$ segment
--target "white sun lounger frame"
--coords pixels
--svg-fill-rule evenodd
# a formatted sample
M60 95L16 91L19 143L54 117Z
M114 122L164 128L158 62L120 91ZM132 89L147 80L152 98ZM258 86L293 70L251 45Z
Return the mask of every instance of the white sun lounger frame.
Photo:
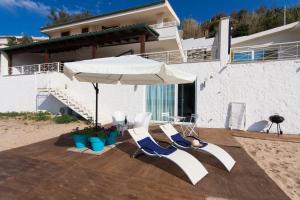
M194 146L188 147L182 146L178 144L173 140L171 136L175 135L178 133L180 133L170 124L164 124L166 125L161 125L160 127L168 138L172 141L172 144L182 149L193 149L206 152L212 155L218 159L225 167L228 171L231 171L236 162L227 152L218 146L208 142L200 140L201 141L206 143L208 144L202 147L192 147Z
M141 148L141 146L137 142L141 140L148 137L155 143L159 146L157 143L148 132L145 128L141 127L139 128L129 129L128 131L131 136L141 151L147 155L156 157L165 158L171 161L181 168L187 176L192 183L194 185L201 180L204 176L208 174L207 170L204 167L197 159L190 154L186 152L176 148L176 151L168 155L158 154L151 154Z

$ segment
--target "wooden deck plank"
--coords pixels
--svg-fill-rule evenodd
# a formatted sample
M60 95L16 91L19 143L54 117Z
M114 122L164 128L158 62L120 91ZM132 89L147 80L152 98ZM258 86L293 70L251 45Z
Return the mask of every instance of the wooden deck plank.
M130 156L137 148L132 140L126 140L115 148L98 156L88 154L72 152L66 150L73 144L69 137L64 136L23 147L6 151L0 153L0 199L17 199L21 197L25 200L30 199L102 199L192 199L199 200L211 197L233 199L289 199L280 189L248 155L235 140L228 131L208 130L199 130L202 137L208 141L218 143L236 159L237 163L230 173L213 157L205 153L190 151L193 155L201 161L210 173L200 181L197 185L193 186L183 172L176 166L168 160L148 157L143 155L133 160ZM155 129L153 135L158 141L167 139Z

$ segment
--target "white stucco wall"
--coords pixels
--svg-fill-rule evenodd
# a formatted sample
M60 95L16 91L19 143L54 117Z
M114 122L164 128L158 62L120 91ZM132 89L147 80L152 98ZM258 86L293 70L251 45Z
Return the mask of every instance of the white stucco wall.
M246 125L245 130L260 131L267 129L260 126L271 114L278 113L286 118L281 127L285 133L300 134L300 94L299 90L300 86L300 60L287 60L285 61L275 61L251 63L239 64L231 64L222 67L219 61L187 64L172 65L174 67L197 75L196 112L201 116L197 126L203 127L228 128L228 107L230 102L245 102L247 107L246 116ZM13 111L36 111L36 98L37 92L36 88L49 86L60 88L84 105L93 111L94 107L95 94L92 85L87 83L80 83L76 81L71 81L62 74L58 73L45 74L22 76L0 77L0 90L1 94L0 103L0 112ZM139 86L136 88L133 86L101 85L99 97L99 117L101 122L107 122L111 120L111 114L118 110L126 112L130 121L134 118L135 114L145 111L145 86ZM45 99L42 109L46 108L53 112L58 112L62 105L54 99Z
M51 74L42 74L38 75L13 76L0 76L0 91L1 95L0 100L0 112L9 112L13 111L20 112L35 112L38 108L42 110L48 110L54 113L58 113L60 107L64 105L52 97L49 97L46 102L40 101L39 102L44 105L37 105L37 99L40 99L37 96L37 88L42 87L46 87L49 83L49 78L51 78Z
M239 64L232 64L222 67L217 63L201 63L189 64L189 66L177 65L176 67L180 68L192 73L197 74L198 79L197 84L197 112L201 117L198 123L199 127L214 127L219 128L228 127L228 107L230 102L245 102L247 107L246 116L246 130L255 131L259 131L266 130L266 127L262 127L263 121L268 119L271 114L278 113L286 118L282 126L284 133L300 134L300 90L300 61L288 60L290 61L281 61L263 62ZM276 130L274 125L272 132Z
M95 92L92 84L69 80L66 76L60 73L51 73L49 74L26 75L14 76L0 76L0 91L1 95L0 102L0 112L9 112L13 111L20 112L34 112L38 110L47 110L54 113L59 113L59 109L66 106L52 96L45 96L38 93L38 88L48 88L46 87L58 88L68 94L78 102L87 107L90 111L94 111L95 107ZM99 85L100 92L99 95L99 121L103 123L110 122L112 113L116 111L122 111L126 113L128 117L128 120L132 121L137 113L145 111L144 88L143 86L136 86L138 87L131 86L109 85Z

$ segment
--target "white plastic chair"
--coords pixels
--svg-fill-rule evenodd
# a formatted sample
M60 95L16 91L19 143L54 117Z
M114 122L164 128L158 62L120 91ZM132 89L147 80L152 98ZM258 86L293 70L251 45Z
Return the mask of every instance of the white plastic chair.
M165 113L161 113L162 120L166 122L167 124L171 122L171 117L169 113L170 112L163 112Z
M114 112L112 115L113 125L117 127L118 131L122 133L123 136L124 133L125 128L126 130L125 125L125 120L126 116L124 112L118 111Z
M183 134L186 136L190 136L194 135L194 136L198 137L198 135L195 130L198 118L199 118L199 115L197 114L192 114L190 118L190 120L187 124L186 122L186 126L184 128Z
M140 113L135 116L134 123L133 127L136 128L144 127L147 131L148 131L151 118L152 114L153 113L147 112L142 112L144 113Z

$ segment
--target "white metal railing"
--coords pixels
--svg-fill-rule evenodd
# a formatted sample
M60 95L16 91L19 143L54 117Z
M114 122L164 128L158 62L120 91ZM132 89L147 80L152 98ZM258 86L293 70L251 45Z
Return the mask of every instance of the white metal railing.
M60 62L54 62L52 63L48 63L36 64L17 66L13 66L11 71L11 75L28 75L36 73L40 73L55 72L63 72L63 66L64 64Z
M213 47L211 46L209 47L201 48L197 49L181 50L183 51L178 50L170 51L155 52L140 54L136 55L168 64L192 63L210 61L217 60L213 54ZM27 75L52 72L63 72L64 63L58 62L54 62L52 63L47 63L35 64L19 66L13 66L10 75Z
M269 45L262 45L250 46L231 48L231 62L233 63L250 62L254 62L272 60L296 59L300 58L300 43L298 40L297 42L277 43L276 43Z
M212 52L212 47L206 47L204 48L185 50L183 50L183 55L185 56L182 56L182 51L178 50L171 51L155 52L140 54L136 54L145 58L146 58L169 64L170 64L193 63L217 60L215 56Z
M168 22L164 22L156 24L148 25L151 27L155 29L164 28L168 27L177 26L177 22L175 21L170 21Z

